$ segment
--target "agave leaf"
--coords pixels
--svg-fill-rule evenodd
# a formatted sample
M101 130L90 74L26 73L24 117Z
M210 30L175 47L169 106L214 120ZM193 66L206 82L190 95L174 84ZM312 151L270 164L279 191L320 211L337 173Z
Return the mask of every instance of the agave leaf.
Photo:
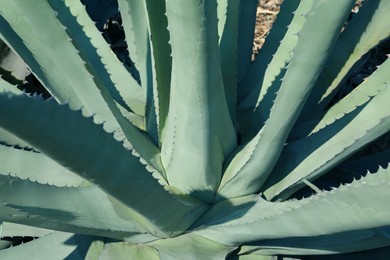
M381 152L371 154L367 156L357 155L356 158L349 159L345 162L342 163L315 180L311 183L320 189L327 189L338 186L341 183L350 183L355 179L361 176L365 176L368 172L376 172L381 167L385 168L390 162L390 148ZM308 195L312 194L312 190L308 189L308 187L306 187L295 194L294 193L294 197L307 194ZM310 184L310 181L306 180L306 184Z
M142 244L137 245L135 244L131 244L124 242L106 242L102 251L99 255L99 259L114 259L118 260L135 259L141 259L156 260L161 259L158 254L157 250L150 246Z
M7 81L0 77L0 92L4 92L5 91L11 92L15 94L23 94L23 91L19 90L16 86L11 84Z
M162 240L144 244L131 244L123 242L108 241L104 243L104 248L99 255L103 259L159 259L163 260L178 259L223 259L228 253L234 249L234 247L229 247L203 238L195 235L186 235L170 239L168 240ZM176 246L180 244L180 249Z
M32 147L21 139L17 137L11 133L0 127L0 145L15 146L24 149L33 150L33 147Z
M230 0L217 0L217 12L218 26L218 30L219 44L221 43L222 37L226 23L227 15L228 1Z
M65 106L60 106L56 104L22 96L9 96L3 93L0 97L0 110L7 108L7 113L0 114L0 125L20 137L26 140L39 150L65 167L78 174L82 177L96 184L109 194L144 216L151 222L150 226L156 226L156 232L164 236L175 232L182 233L204 212L205 206L188 196L183 195L179 197L166 191L131 151L127 149L111 135L104 131L102 127L95 124L92 119L87 119L78 112L72 111ZM160 177L156 171L154 175L162 181ZM29 126L29 132L25 131L25 126ZM171 215L172 210L177 214ZM13 119L19 117L18 122Z
M337 37L340 26L346 18L354 1L313 1L310 11L305 16L306 20L298 36L298 42L279 91L271 110L268 120L257 134L242 150L238 152L228 166L221 182L221 186L218 192L222 197L230 198L242 196L254 193L264 184L276 162L283 148L288 135L295 122L306 99ZM313 39L312 35L319 30L324 32ZM306 57L313 57L312 59Z
M85 7L78 1L55 1L51 0L50 4L57 13L57 17L67 29L67 33L72 40L72 42L80 53L81 58L85 61L85 66L94 79L94 81L103 95L108 95L107 90L116 101L121 105L132 110L135 114L143 115L144 109L143 95L139 85L131 76L131 75L117 58L108 45L101 34L97 29L95 25L86 12ZM111 97L105 97L106 102Z
M53 233L18 246L8 248L0 251L0 258L5 259L24 259L28 258L33 259L65 259L68 257L71 259L80 260L85 259L85 256L92 242L96 238L92 236L84 236L60 232L55 232Z
M351 72L357 69L354 65L367 51L374 47L380 42L390 36L390 24L387 18L390 11L390 1L366 1L362 6L342 33L339 38L321 74L318 79L308 100L309 101L305 106L302 112L301 121L324 110L329 104L344 80Z
M390 166L386 169L381 168L374 174L369 174L359 180L330 191L325 191L307 198L299 200L291 200L283 202L269 202L255 195L218 203L209 211L203 217L197 224L198 228L194 233L212 240L228 245L272 239L283 239L297 237L310 237L328 235L337 233L390 226L390 209L383 206L387 204L387 199L390 194ZM388 230L382 230L383 235L388 236Z
M238 43L239 27L240 1L236 0L217 0L218 8L218 24L219 42L221 54L221 68L223 81L225 88L226 99L231 119L236 124L236 113L237 91L237 66L233 65L238 63Z
M16 146L20 148L22 148L32 150L33 148L27 143L22 140L11 133L0 127L0 145ZM25 93L24 92L20 90L15 86L11 84L4 80L0 77L0 93L6 91L17 95L21 95Z
M306 20L304 15L309 11L312 4L312 1L299 1L293 0L283 2L279 13L270 33L267 37L263 47L260 50L255 60L249 68L245 76L239 84L239 120L242 137L244 141L248 140L254 136L264 124L268 117L275 98L282 83L282 79L285 75L287 66L292 58L294 48L296 47L298 40L298 34L302 29L303 25Z
M145 74L141 77L146 81L150 75L144 73L150 72L148 66L147 61L150 56L148 57L149 42L148 39L148 29L145 10L144 8L145 6L143 2L138 0L134 1L123 0L119 0L118 3L119 9L121 13L122 22L126 38L129 55L132 60L135 64L136 69L140 71L140 74L143 73ZM143 88L147 86L145 81L145 83L141 81L141 87ZM140 68L137 66L144 66ZM140 50L137 49L139 46Z
M150 245L156 248L158 252L159 256L161 260L180 259L186 259L190 260L205 259L215 260L224 259L228 253L234 250L236 248L233 246L227 246L217 242L192 234L187 234L182 236L181 236L167 240L160 240L151 242Z
M127 119L127 120L132 123L129 125L132 125L143 131L145 131L145 119L144 117L133 113L129 111L120 105L118 104L116 104L119 110L123 117Z
M114 129L119 123L127 137L131 141L133 146L137 148L137 152L143 156L146 160L162 173L163 172L157 149L151 142L124 118L117 109L116 105L101 85L101 90L108 103L108 106L103 99L91 76L84 66L84 63L74 45L68 41L68 36L50 6L45 2L39 0L40 7L35 5L31 8L25 6L18 8L18 3L9 3L11 8L5 8L10 21L14 21L16 27L19 31L15 32L10 26L6 20L0 18L1 28L1 33L5 35L7 39L12 41L12 45L30 66L35 73L60 101L68 102L71 107L79 108L83 106L84 113L89 110L89 114L94 113L98 114L96 120L101 120L103 118L106 122L105 127L109 129ZM97 64L101 64L101 58L94 47L85 49L81 52L85 56L91 58L88 60L98 60ZM90 24L92 37L96 37L97 45L104 49L101 55L107 54L107 45L105 49L101 37L94 27ZM63 15L67 12L68 23L78 29L82 29L74 17L70 14L68 9L62 6ZM78 47L90 47L90 41L83 41L83 36L78 34L74 42L78 43ZM18 23L17 17L31 17L29 24L24 26ZM40 51L42 44L39 39L52 43L44 52ZM50 23L50 27L46 30L54 30L57 35L49 34L37 28L44 27ZM141 90L132 89L131 96L138 97ZM12 9L16 9L25 13L18 15L13 13ZM63 61L63 67L55 69L59 65L58 60ZM115 61L109 69L116 69L122 65L115 67ZM30 30L25 30L32 24L35 26ZM46 73L45 70L54 70L54 73ZM28 47L24 45L23 39L29 43ZM57 52L58 46L62 46L61 52ZM88 21L83 20L85 26L88 26ZM113 56L107 60L112 60L115 54L109 53ZM43 37L36 37L42 33ZM71 71L64 72L64 68ZM123 79L118 76L121 83ZM55 37L55 42L50 38ZM109 109L109 108L114 112L114 116ZM89 109L92 106L97 109ZM37 16L35 12L40 12ZM52 56L47 56L48 52ZM61 6L62 2L57 4ZM38 29L37 33L33 32ZM48 36L50 39L45 40ZM81 64L79 68L77 64ZM82 88L75 86L83 86Z
M23 150L11 147L0 145L0 153L1 157L0 162L0 175L6 175L10 174L18 177L22 179L29 179L29 180L44 184L49 184L57 186L88 186L91 184L84 179L67 169L45 155L35 151Z
M390 66L390 60L388 60L363 84L360 87L358 92L352 93L329 110L324 117L324 122L320 122L318 128L323 129L305 138L290 143L286 146L280 159L280 163L275 167L274 172L267 181L264 187L264 193L267 198L271 199L279 195L279 199L287 197L304 185L303 178L310 181L317 178L365 145L371 141L377 138L390 130L390 111L382 108L387 106L388 101L390 97L390 89L386 81L383 76L388 73ZM322 128L322 127L329 123L329 126Z
M258 4L258 0L248 0L244 1L239 1L239 20L238 27L237 60L237 79L239 83L247 72L252 62L252 54L254 35L256 20L257 9L256 8ZM240 94L240 92L237 93Z
M155 81L153 85L153 89L155 113L157 117L158 131L158 136L160 139L168 113L169 105L169 99L171 79L172 60L171 53L172 51L169 42L170 36L167 28L168 24L167 18L165 15L166 8L165 7L165 1L146 0L146 5L148 17L149 30L153 39L151 42L153 58L152 60L155 72ZM159 140L159 144L161 147L161 140Z
M369 250L390 245L390 238L383 230L389 227L346 232L344 232L328 235L318 236L315 240L311 237L299 237L261 241L242 246L240 250L240 254L248 253L258 255L311 255L334 254Z
M384 89L388 88L389 82L386 81L386 76L390 68L390 59L387 59L383 64L379 66L377 70L361 84L336 104L331 107L326 111L316 116L302 124L295 127L290 134L289 139L294 140L306 137L310 135L314 134L329 125L353 112L357 108L363 106L369 102L372 98L380 93Z
M85 113L91 114L95 113L99 114L98 121L107 121L107 126L112 130L119 127L115 119L94 82L92 76L87 70L84 63L77 50L69 39L65 29L58 19L48 1L24 1L18 2L6 0L2 2L0 25L0 33L2 37L7 39L8 45L15 49L29 66L32 71L48 90L61 103L68 102L73 109L77 108L84 107ZM43 49L40 47L47 46Z
M80 188L57 187L45 184L40 184L10 176L0 175L1 195L1 209L0 218L4 221L28 225L67 232L100 235L122 239L148 231L142 226L144 223L142 217L138 217L134 212L128 209L122 204L106 195L106 194L96 187Z
M153 3L149 1L130 1L124 0L118 2L122 11L122 17L129 49L130 56L135 60L135 64L140 72L141 78L141 82L147 97L145 125L146 123L146 129L149 135L155 143L161 145L159 138L163 129L168 112L171 71L171 49L169 43L169 34L167 30L167 19L165 15L165 1L154 1ZM153 41L150 40L153 34Z
M126 120L120 112L119 106L129 107L137 114L143 115L144 107L142 91L135 81L115 56L104 40L100 33L90 19L82 6L79 2L71 1L60 2L56 1L51 3L58 12L58 17L70 30L69 34L80 55L86 62L86 66L88 70L93 76L96 84L102 93L103 97L109 108L115 118L115 124L119 124L125 135L140 155L142 156L150 163L161 173L163 173L158 150L150 140L145 135L141 133L131 124ZM107 86L116 99L119 105L116 104L107 92L106 88ZM105 128L109 130L116 129L111 126L111 121L105 121ZM119 101L123 98L125 103Z
M236 147L236 137L226 102L220 66L220 53L218 45L217 20L217 7L216 0L206 1L190 1L168 0L166 4L169 29L171 40L173 62L170 106L167 121L162 137L162 147L161 155L164 166L168 174L168 182L186 192L193 195L204 201L211 201L219 183L222 172L222 163L226 156Z
M0 40L0 76L10 82L14 84L20 84L26 77L28 73L28 69L27 66L21 58L7 46L4 42Z
M154 97L153 92L153 86L156 85L156 79L154 74L152 56L151 43L149 37L150 32L149 32L146 8L146 2L141 0L122 0L118 2L121 12L123 24L128 45L130 56L134 62L140 74L141 85L144 91L146 98L146 109L145 113L146 117L145 120L146 129L149 135L156 144L158 143L157 121L157 117L155 113Z
M22 237L24 236L37 237L41 237L49 234L55 232L55 231L48 229L39 228L27 225L15 224L16 223L3 222L2 225L2 229L0 232L0 237L9 237L18 236Z

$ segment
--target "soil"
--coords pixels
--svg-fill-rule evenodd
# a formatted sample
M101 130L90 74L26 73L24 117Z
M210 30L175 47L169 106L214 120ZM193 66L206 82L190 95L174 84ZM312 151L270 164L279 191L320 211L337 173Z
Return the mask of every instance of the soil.
M257 17L256 22L257 22L255 30L254 42L254 46L253 50L254 54L257 54L259 49L264 45L265 39L269 32L272 27L273 22L275 21L276 17L279 12L281 3L282 4L283 0L260 0L257 9Z

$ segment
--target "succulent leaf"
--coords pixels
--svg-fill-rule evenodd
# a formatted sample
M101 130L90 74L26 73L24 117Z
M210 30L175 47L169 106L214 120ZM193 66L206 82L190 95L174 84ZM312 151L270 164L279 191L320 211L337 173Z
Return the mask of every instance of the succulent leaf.
M97 185L114 197L139 213L149 215L149 221L163 230L161 234L181 231L193 223L192 218L198 217L205 209L202 204L189 197L184 196L182 200L176 199L174 194L170 194L158 182L134 154L101 127L95 124L92 119L87 120L80 112L71 111L65 106L60 106L56 104L22 96L15 96L4 94L0 96L0 109L7 107L8 114L0 114L0 125L26 140L39 150L69 169ZM176 211L177 216L173 219L166 207ZM25 124L32 124L30 131L26 132L23 126ZM64 126L61 132L58 128L49 127L57 124ZM20 122L13 121L14 116L19 116ZM179 227L180 231L176 231L173 227ZM24 111L26 107L30 108L29 112ZM71 133L78 133L77 137ZM188 218L182 218L185 214ZM45 139L39 138L43 135Z
M6 175L10 174L19 178L34 181L43 184L49 184L57 186L90 186L89 182L59 164L45 155L36 151L26 150L0 145L1 164L0 165L0 175Z
M390 75L388 1L282 0L274 1L240 0L27 0L23 1L3 0L0 9L0 259L159 259L323 259L317 255L332 254L331 259L348 259L355 256L377 259L390 250L390 212L387 201L390 194L390 112L388 108ZM258 54L254 54L254 31L263 30L258 18L265 19L270 30ZM276 23L268 24L270 16Z
M137 215L133 212L129 210L124 210L125 206L109 197L99 189L95 187L74 188L66 187L58 187L45 184L41 184L27 180L22 180L18 178L10 176L0 175L1 211L0 216L4 221L9 222L68 232L80 232L86 234L93 234L101 236L106 236L120 239L147 232L140 222L141 217L135 220Z
M17 246L8 248L0 251L0 258L7 259L13 259L11 258L22 259L28 257L34 258L55 259L64 259L68 257L72 257L72 259L85 259L86 252L88 251L91 244L95 237L91 236L86 236L76 235L69 233L59 232L55 232L38 239L36 239L27 243L22 246Z
M390 210L384 206L390 192L390 166L385 169L381 168L375 174L370 174L350 184L343 185L330 191L325 191L307 198L299 200L290 200L283 202L269 202L255 195L221 202L215 205L197 224L196 234L221 243L233 245L242 243L267 239L283 239L297 237L307 237L320 236L365 229L378 228L390 225ZM328 216L331 211L331 217Z
M219 183L222 172L222 162L236 146L236 137L226 102L220 66L220 53L218 45L217 20L217 7L216 0L202 2L169 0L166 4L168 20L168 24L171 40L173 62L170 105L166 126L163 132L161 153L163 164L166 170L169 183L194 196L206 202L210 202ZM183 45L184 40L189 45ZM189 53L188 49L195 50Z
M40 237L55 232L55 231L48 229L39 228L31 226L12 223L7 222L3 222L2 224L2 228L0 232L0 237L9 237L18 236L23 237L21 236Z
M256 17L256 9L258 4L258 0L248 0L246 1L239 1L239 11L238 32L237 55L237 81L240 82L247 72L252 62L252 52L254 36ZM239 88L237 95L240 95Z
M115 118L105 102L99 90L96 86L91 75L85 67L85 63L70 40L63 25L58 19L55 12L47 1L26 1L16 2L7 0L2 3L0 25L0 33L15 50L23 56L24 60L34 72L35 74L60 103L68 102L73 109L78 109L83 107L85 112L91 115L95 113L99 115L97 120L102 121L106 121L111 130L118 128ZM40 48L46 44L47 45L45 49ZM43 31L39 28L47 28ZM60 59L62 63L57 62Z
M239 28L238 24L240 12L240 1L236 0L222 0L217 1L218 7L218 23L219 43L221 54L221 69L227 104L232 121L237 125L236 121L237 85L238 81L237 66L232 66L232 64L237 64L239 52L238 51L238 38Z
M103 37L89 17L83 5L77 1L49 1L52 7L56 12L58 18L67 29L66 31L72 42L79 52L79 54L84 61L86 68L93 77L95 83L104 96L110 94L110 98L114 98L120 104L125 107L129 107L135 114L143 115L144 111L144 105L142 101L143 97L140 87L136 81L131 76L113 53L105 41ZM106 102L109 97L105 97Z
M264 194L268 199L272 199L280 194L280 198L285 198L287 197L304 185L302 179L312 180L319 177L332 167L368 143L386 133L390 130L390 111L382 108L385 107L390 97L390 93L389 82L383 80L383 75L389 72L390 60L387 60L355 93L353 92L343 100L328 110L329 116L326 114L323 121L318 124L321 130L307 137L288 144L285 148L280 158L279 162L289 162L284 164L280 163L275 167L274 172L265 185L264 190ZM321 128L327 124L330 124L324 128ZM299 155L296 154L299 149Z
M169 108L171 76L172 62L171 52L172 52L169 42L168 22L165 14L166 10L165 3L164 1L158 1L146 0L146 5L148 17L149 30L154 39L151 40L152 60L155 72L155 79L153 87L155 114L157 118L159 145L161 148L161 139L162 131L164 128Z
M241 247L240 254L269 255L312 255L335 254L346 253L367 250L371 250L378 247L385 247L390 245L390 238L383 233L381 228L373 228L375 229L358 230L356 231L344 232L328 235L319 236L320 239L314 239L311 237L298 237L255 242Z
M248 140L258 132L268 118L275 99L282 83L282 80L286 73L288 65L293 55L293 50L297 44L298 40L298 34L302 29L303 24L306 20L304 14L310 10L311 5L311 1L286 1L282 3L281 10L264 45L260 50L255 60L249 68L244 78L240 81L238 94L240 98L238 107L240 115L240 124L241 132L244 140Z
M317 81L300 117L301 122L305 118L312 116L325 109L331 101L347 76L352 71L357 70L356 63L362 56L379 43L390 36L390 24L386 18L390 10L390 2L386 1L366 1L348 24L345 29L341 34L324 68Z

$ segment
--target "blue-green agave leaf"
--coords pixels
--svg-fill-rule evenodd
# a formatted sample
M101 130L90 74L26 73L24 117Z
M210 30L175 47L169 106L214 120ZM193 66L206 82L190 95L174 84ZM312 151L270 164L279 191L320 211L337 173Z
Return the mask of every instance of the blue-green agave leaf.
M14 146L24 149L33 150L33 147L32 147L27 143L22 140L11 133L0 127L0 143L1 145Z
M41 184L27 180L22 180L18 178L10 176L0 175L0 195L1 193L0 218L3 221L34 226L49 229L75 233L91 234L112 237L118 239L123 239L141 233L146 233L147 229L143 226L145 221L125 206L112 198L96 187L58 187L45 184Z
M252 62L252 55L255 26L256 24L256 19L258 0L247 0L245 1L239 1L239 21L238 25L237 62L237 81L240 82L245 75L249 69ZM240 92L237 93L240 95ZM240 91L240 89L237 90Z
M330 191L325 191L301 200L290 200L283 202L269 202L256 195L229 200L216 204L211 210L207 212L197 224L198 228L194 233L224 244L233 245L248 242L275 239L282 239L298 237L311 237L329 235L345 232L384 227L390 225L390 209L385 206L390 195L390 165L386 169L380 168L376 173L370 174L349 184L344 185ZM380 232L388 238L388 230L384 229Z
M71 39L73 44L77 49L81 58L85 61L85 67L93 77L95 83L104 96L106 95L105 100L113 98L120 104L125 107L129 108L135 113L139 115L144 115L145 105L143 94L141 88L124 66L118 59L107 44L102 35L88 15L83 5L78 1L57 1L51 0L50 3L53 9L57 12L57 16L63 25L67 28L66 32Z
M11 133L0 127L0 144L5 145L12 146L16 146L20 148L28 149L29 150L33 150L33 149L29 144L17 137ZM15 86L9 83L0 77L0 93L5 91L18 95L26 94L24 92L20 90Z
M7 0L2 2L0 25L0 33L6 41L24 60L29 66L32 71L54 97L61 103L68 102L73 109L79 109L81 106L88 115L98 114L96 121L107 121L107 127L111 130L118 129L119 127L111 111L104 100L100 91L96 86L92 76L85 67L85 63L69 37L64 26L57 17L55 12L50 5L48 1L14 1ZM40 48L45 45L44 49Z
M55 232L45 236L34 240L27 243L5 249L0 251L0 258L5 259L27 259L25 258L34 259L67 259L84 260L91 243L97 238L92 236L84 236L61 232Z
M371 75L361 84L346 96L326 111L312 117L312 119L293 128L289 137L290 142L299 139L312 135L329 125L351 114L359 107L366 105L372 98L381 93L381 91L389 87L390 82L386 81L386 76L390 68L390 59L387 59L383 64L379 66L375 72Z
M149 30L152 38L151 42L152 60L152 64L154 68L155 80L153 86L154 106L158 129L159 144L161 147L161 135L164 128L168 112L169 106L172 62L171 51L172 53L171 47L169 43L170 37L168 30L168 22L165 13L166 12L165 1L146 0L147 16L148 20Z
M28 67L20 57L14 52L0 39L0 77L14 84L21 84L26 77L28 73Z
M236 119L237 87L238 79L237 70L238 58L239 28L240 5L240 1L236 0L217 0L218 8L217 7L218 20L218 24L219 42L221 54L221 67L223 82L224 83L226 99L231 119L236 124Z
M49 234L55 232L55 231L48 229L40 228L27 225L18 224L7 222L3 222L2 224L2 228L0 231L0 237L10 237L17 236L21 237L25 236L36 237L41 237Z
M77 174L100 187L109 194L137 212L145 216L152 226L156 226L156 232L163 236L168 234L184 232L204 211L205 207L199 202L185 195L176 195L168 193L163 186L147 170L136 155L104 130L101 126L95 124L92 119L85 118L80 112L72 111L66 106L59 106L51 102L44 102L35 98L2 94L0 98L0 110L7 109L7 113L0 114L0 125L30 143L40 151ZM154 172L154 176L164 183L158 173ZM25 127L29 127L29 131L25 131ZM13 119L19 117L18 122ZM172 215L173 210L176 214Z
M345 29L341 34L324 68L317 81L300 117L300 121L313 116L324 110L329 104L339 88L350 73L357 70L355 64L362 56L379 43L390 36L390 23L387 18L390 11L390 1L366 1L348 24Z
M80 56L85 60L87 69L93 76L94 80L110 110L115 119L115 124L119 124L124 134L138 152L146 161L154 166L159 172L163 174L163 170L161 164L157 147L151 142L149 138L136 129L132 124L128 122L120 111L120 106L125 108L129 107L136 113L132 115L133 120L138 115L143 115L145 107L142 91L140 87L126 70L113 53L104 40L102 36L90 19L81 4L74 1L70 1L60 2L56 1L51 3L58 12L57 15L69 29L67 32L72 39L72 43L76 46ZM115 102L109 94L106 88L117 98ZM106 126L111 122L105 121L105 128L109 130L114 128ZM132 112L127 112L131 117ZM125 103L121 102L122 98Z
M153 247L146 244L131 244L124 242L106 242L102 250L99 255L99 259L114 259L118 260L135 259L140 259L157 260L161 259L156 249Z
M87 186L91 185L90 183L76 174L62 166L42 153L36 151L26 150L22 150L17 148L1 145L0 146L0 175L6 175L10 174L22 179L26 179L43 184L49 184L57 186Z
M306 20L304 15L309 11L312 4L312 1L299 1L294 0L283 2L280 11L270 33L267 37L265 42L245 76L239 83L239 103L238 107L239 115L240 132L244 141L248 140L254 136L264 124L268 118L275 99L282 83L282 79L286 73L288 65L293 55L293 51L298 42L298 34L301 30Z
M221 197L232 198L251 194L259 190L266 180L278 159L290 131L293 126L308 95L337 37L340 27L350 11L354 1L313 1L310 11L304 15L306 20L298 36L298 41L281 86L273 105L268 119L257 134L242 150L237 153L226 169L218 193ZM313 39L312 34L322 29L322 34Z
M185 235L174 238L167 240L160 240L151 242L150 245L157 249L159 256L161 260L180 259L196 260L199 259L207 259L214 260L225 259L229 252L233 251L235 248L235 246L228 246L215 241L210 240L200 236L192 234L185 234Z
M334 106L328 110L324 117L312 134L307 137L288 144L285 148L273 172L264 187L264 194L268 199L272 199L280 194L280 198L286 198L301 187L305 185L303 181L305 179L310 181L315 179L322 175L362 147L390 130L390 111L385 108L390 98L390 90L389 85L384 76L388 73L390 66L390 60L387 60L370 78L357 89Z
M19 90L16 85L13 85L9 83L9 82L5 80L1 77L0 78L0 92L6 91L11 92L15 94L23 94L23 91Z
M157 117L155 113L155 109L153 89L156 84L156 80L153 67L152 54L152 47L151 45L146 6L146 2L142 0L120 0L118 2L121 13L124 28L130 57L134 62L136 67L140 74L141 85L146 96L145 121L146 129L149 135L156 144L158 143L157 121Z
M220 66L220 51L218 45L217 0L207 1L192 1L169 0L166 4L169 29L171 40L173 63L169 113L162 137L161 157L167 173L168 182L184 191L197 197L204 201L211 201L213 197L221 178L223 162L236 146L236 138L233 125L226 102L224 89Z
M376 248L385 247L390 245L390 237L383 231L390 227L381 227L370 229L344 232L327 235L317 236L315 240L311 237L297 237L282 239L273 239L265 241L261 241L242 246L240 249L240 254L249 253L247 254L262 255L313 255L336 254L353 252L367 250L371 250Z

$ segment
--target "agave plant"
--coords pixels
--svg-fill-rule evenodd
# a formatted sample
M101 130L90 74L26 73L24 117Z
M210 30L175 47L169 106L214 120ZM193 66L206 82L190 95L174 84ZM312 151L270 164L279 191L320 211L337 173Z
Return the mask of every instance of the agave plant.
M75 0L1 0L0 35L2 40L21 57L33 74L50 94L51 98L28 94L5 77L0 80L0 248L0 259L23 259L28 256L43 259L258 259L279 255L307 255L343 253L380 248L380 253L387 252L390 245L390 209L388 205L390 194L390 146L386 144L380 152L371 153L363 149L390 131L390 60L386 60L344 98L339 95L349 76L361 67L363 56L390 36L390 1L370 0L347 22L354 0L285 0L276 21L256 59L251 61L257 0L158 0L118 0L129 56L134 63L132 68L126 67L106 42L95 23L103 25L109 15L116 14L116 4L102 6L112 1L99 1L94 15L89 16L84 5ZM14 58L3 59L3 64L23 63ZM18 237L25 243L16 246Z

